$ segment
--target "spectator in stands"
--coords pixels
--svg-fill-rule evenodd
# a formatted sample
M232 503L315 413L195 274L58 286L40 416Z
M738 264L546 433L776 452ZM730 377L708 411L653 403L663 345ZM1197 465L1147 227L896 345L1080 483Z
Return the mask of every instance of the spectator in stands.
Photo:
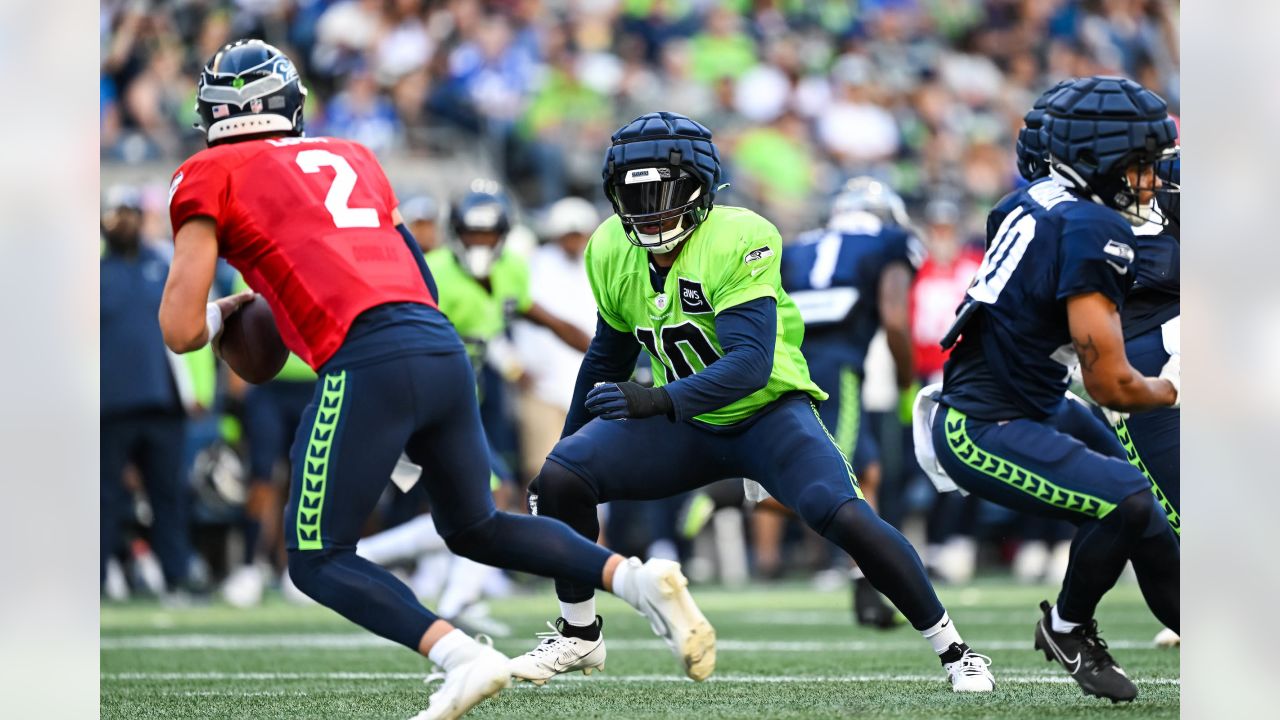
M521 462L526 473L536 472L558 440L567 414L571 391L584 354L562 342L549 330L529 322L520 322L515 327L514 339L518 355L526 373L527 383L519 399ZM547 212L544 235L549 240L530 257L531 294L534 302L588 334L594 333L596 317L595 303L587 278L583 257L588 239L600 222L599 213L589 201L577 197L566 197L554 203Z
M430 195L423 194L410 196L402 200L399 207L402 217L413 235L421 251L425 254L439 246L441 241L438 226L441 219L441 209L435 198Z

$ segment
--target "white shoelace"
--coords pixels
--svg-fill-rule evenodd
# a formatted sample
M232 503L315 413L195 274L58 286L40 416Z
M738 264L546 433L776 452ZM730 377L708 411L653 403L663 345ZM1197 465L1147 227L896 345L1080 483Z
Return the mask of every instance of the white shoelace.
M535 633L535 637L539 638L541 642L527 654L534 657L541 658L546 655L559 654L561 651L559 646L566 637L560 633L553 623L549 621L545 624L550 628L550 632L541 632Z
M964 654L958 662L960 673L966 676L986 676L989 672L988 668L992 664L992 660L987 656L970 651Z

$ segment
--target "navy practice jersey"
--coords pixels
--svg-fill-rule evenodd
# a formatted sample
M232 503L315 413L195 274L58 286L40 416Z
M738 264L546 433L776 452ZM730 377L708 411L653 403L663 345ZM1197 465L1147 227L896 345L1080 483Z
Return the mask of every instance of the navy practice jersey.
M1076 362L1068 326L1066 299L1098 291L1120 307L1134 278L1135 240L1132 228L1116 211L1074 195L1051 179L1043 179L1017 192L1001 204L1007 211L995 229L983 261L967 294L982 308L970 320L944 368L943 401L972 416L993 421L1021 417L1043 418L1055 412L1065 400L1068 368Z
M881 274L890 263L901 262L914 274L924 260L924 247L907 229L883 223L871 213L857 213L837 229L816 229L802 234L783 250L781 268L783 287L797 305L805 324L805 336L801 351L812 363L815 356L851 367L861 373L868 347L880 324L878 291Z
M1121 314L1125 340L1129 340L1154 329L1180 314L1180 256L1179 227L1175 223L1164 229L1153 223L1135 230L1137 245L1137 262L1136 279L1126 298Z
M1180 229L1176 222L1162 229L1156 222L1133 229L1136 239L1137 265L1135 280L1121 309L1123 333L1126 340L1139 336L1161 325L1180 314ZM988 215L986 240L988 248L996 231L1007 215L1018 205L1020 195L1018 190L1003 197Z

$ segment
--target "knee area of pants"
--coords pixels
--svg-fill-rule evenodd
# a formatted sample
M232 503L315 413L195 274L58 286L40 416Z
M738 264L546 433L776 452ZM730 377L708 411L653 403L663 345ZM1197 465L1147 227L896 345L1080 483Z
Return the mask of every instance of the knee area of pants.
M540 507L548 507L558 498L567 496L572 497L586 494L594 496L594 491L590 483L578 474L553 461L548 460L544 465L535 482L536 492Z
M1123 525L1125 534L1135 536L1145 536L1149 533L1154 520L1159 520L1156 526L1165 522L1152 493L1148 491L1143 491L1131 495L1122 500L1111 514L1116 516L1115 520Z
M454 554L471 559L486 556L493 547L497 538L496 527L498 523L498 513L494 513L482 520L444 537L446 547Z
M858 506L867 504L851 494L846 495L831 492L826 488L815 485L800 494L793 509L807 525L821 534L825 534L827 529L839 526L844 527L851 527L855 524L862 522Z
M288 554L288 570L290 579L296 587L309 597L313 597L323 568L331 558L331 553L327 551L312 551L290 550Z

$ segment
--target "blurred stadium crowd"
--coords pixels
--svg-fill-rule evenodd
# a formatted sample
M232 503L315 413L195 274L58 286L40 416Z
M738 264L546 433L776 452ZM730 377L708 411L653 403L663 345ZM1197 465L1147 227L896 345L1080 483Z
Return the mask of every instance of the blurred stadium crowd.
M586 236L608 210L600 186L600 160L610 132L635 116L658 108L685 113L713 129L732 184L722 202L754 208L778 226L785 240L821 222L833 191L855 174L879 177L901 193L932 256L914 291L914 323L922 381L941 371L940 338L980 256L985 212L1017 183L1013 138L1035 96L1061 78L1102 73L1131 76L1178 106L1177 3L1161 0L462 0L103 0L100 14L103 199L102 278L103 577L108 596L179 589L201 593L246 561L280 563L279 508L285 451L314 377L295 357L277 382L248 387L219 366L212 353L168 356L155 317L171 242L164 197L169 171L204 144L193 109L196 71L225 41L260 36L294 58L308 87L306 132L354 138L376 151L401 189L402 209L425 250L449 240L448 206L478 174L500 180L511 199L516 223L508 245L530 263L528 299L590 334L595 318L579 255ZM1053 572L1052 551L1070 532L954 493L939 497L914 465L886 351L869 363L865 397L885 463L880 512L909 532L942 580L963 581L979 566L1006 565L1029 581ZM509 470L506 504L512 508L556 436L580 355L542 329L517 320L489 338L508 349L485 356L484 416L496 452ZM732 580L824 571L833 562L822 541L796 525L780 536L721 521L702 534L699 498L609 508L608 539L621 552L693 555L692 573ZM392 527L423 509L391 489L377 525ZM148 181L124 186L111 181L139 167L161 169ZM742 560L717 548L735 533L750 542ZM218 285L228 293L239 281L228 268Z

